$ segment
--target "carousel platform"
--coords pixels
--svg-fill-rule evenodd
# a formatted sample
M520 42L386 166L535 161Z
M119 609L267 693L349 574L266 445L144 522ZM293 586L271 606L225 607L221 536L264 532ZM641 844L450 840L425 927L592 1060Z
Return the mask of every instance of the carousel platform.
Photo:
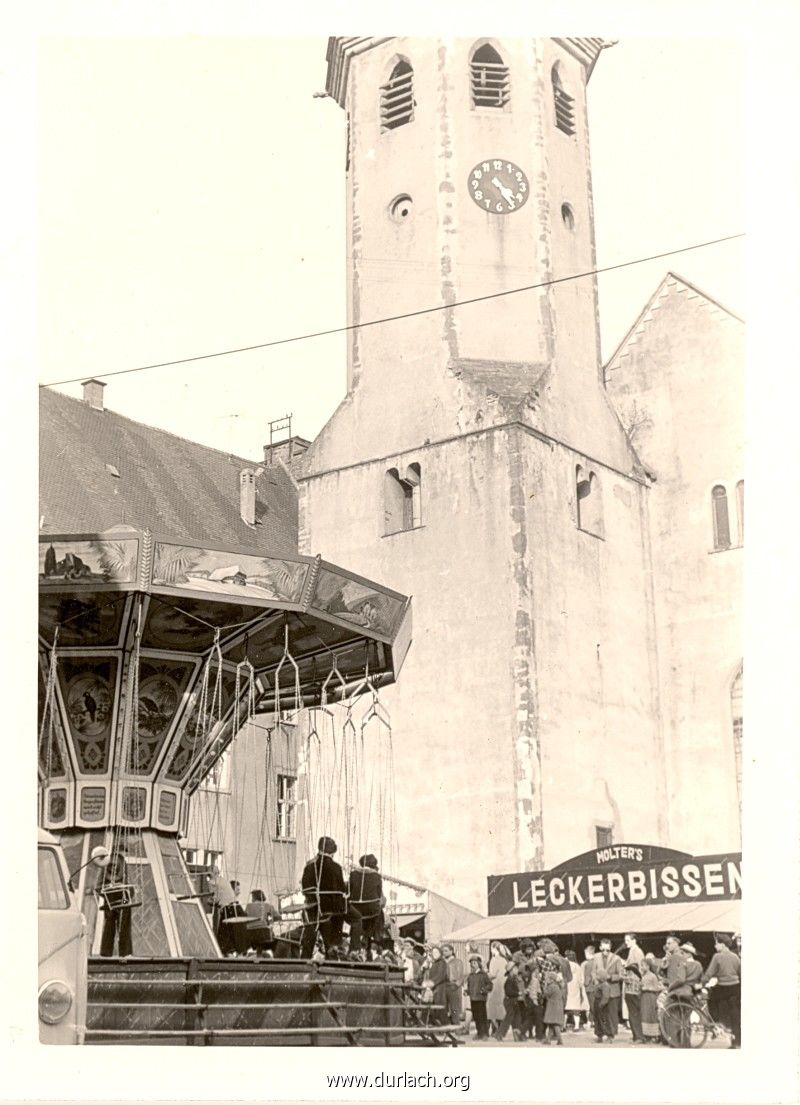
M404 983L401 969L380 963L325 962L320 964L295 959L89 958L86 1044L134 1044L185 1046L457 1046L459 1025L430 1025L431 1007L419 1005L416 987Z

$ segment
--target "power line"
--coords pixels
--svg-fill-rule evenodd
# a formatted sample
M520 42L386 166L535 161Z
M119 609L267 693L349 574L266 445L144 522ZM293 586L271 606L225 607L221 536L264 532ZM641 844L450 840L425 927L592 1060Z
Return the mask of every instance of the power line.
M744 233L737 234L583 272L528 285L453 302L441 304L400 314L334 328L211 353L104 373L94 374L93 379L100 379L189 363L288 344L343 333L477 303L593 276L727 242L745 237ZM83 376L40 384L40 388L50 387L82 382Z

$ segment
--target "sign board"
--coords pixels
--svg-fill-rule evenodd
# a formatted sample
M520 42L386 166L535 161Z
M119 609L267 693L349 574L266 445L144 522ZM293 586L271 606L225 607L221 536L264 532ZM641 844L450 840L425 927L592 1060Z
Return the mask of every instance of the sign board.
M543 910L552 911L702 901L741 899L741 853L728 853L695 857L685 853L649 845L625 844L600 848L573 858L548 871L528 872L488 877L488 915L526 914Z

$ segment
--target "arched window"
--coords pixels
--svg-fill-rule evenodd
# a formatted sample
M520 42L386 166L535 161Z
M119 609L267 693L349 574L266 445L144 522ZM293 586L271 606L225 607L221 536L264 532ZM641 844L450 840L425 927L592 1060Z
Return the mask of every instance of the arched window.
M602 500L599 480L593 471L586 471L579 465L576 470L577 520L578 528L599 537L603 537L603 525Z
M575 135L575 99L565 88L562 80L560 63L556 63L551 70L551 77L555 122L557 127L570 136Z
M384 534L388 535L417 528L421 525L421 469L419 463L411 463L402 475L397 468L392 468L387 471L384 478Z
M509 70L498 51L488 44L480 47L473 53L470 65L470 81L472 105L476 107L504 108L510 101L510 85Z
M714 550L728 549L731 545L729 515L726 488L722 485L716 485L712 490L712 513L714 544Z
M742 480L736 484L736 494L738 521L738 535L739 545L743 546L744 542L744 481Z
M413 69L407 61L401 60L394 67L387 82L380 90L380 103L381 131L387 131L409 123L413 118L414 101L413 96Z
M731 706L732 728L737 786L740 812L741 817L742 787L742 750L743 728L743 669L740 669L733 682L731 689Z

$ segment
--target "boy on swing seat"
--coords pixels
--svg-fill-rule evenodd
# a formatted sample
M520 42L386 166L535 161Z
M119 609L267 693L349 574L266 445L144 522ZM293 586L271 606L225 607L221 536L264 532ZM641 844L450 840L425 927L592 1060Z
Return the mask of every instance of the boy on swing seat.
M118 956L123 957L132 956L131 905L119 905L113 904L123 890L128 891L132 889L127 885L125 857L120 851L112 855L110 863L102 872L97 890L100 896L100 907L104 913L104 918L101 942L100 955L104 957L114 956L115 941L118 935Z
M341 943L345 919L350 923L350 948L354 951L360 950L361 942L362 918L357 908L349 902L342 867L331 858L337 851L337 844L331 837L324 836L319 839L317 855L305 865L302 876L301 886L305 899L305 918L301 943L301 958L308 959L313 955L318 932L321 935L326 951Z

